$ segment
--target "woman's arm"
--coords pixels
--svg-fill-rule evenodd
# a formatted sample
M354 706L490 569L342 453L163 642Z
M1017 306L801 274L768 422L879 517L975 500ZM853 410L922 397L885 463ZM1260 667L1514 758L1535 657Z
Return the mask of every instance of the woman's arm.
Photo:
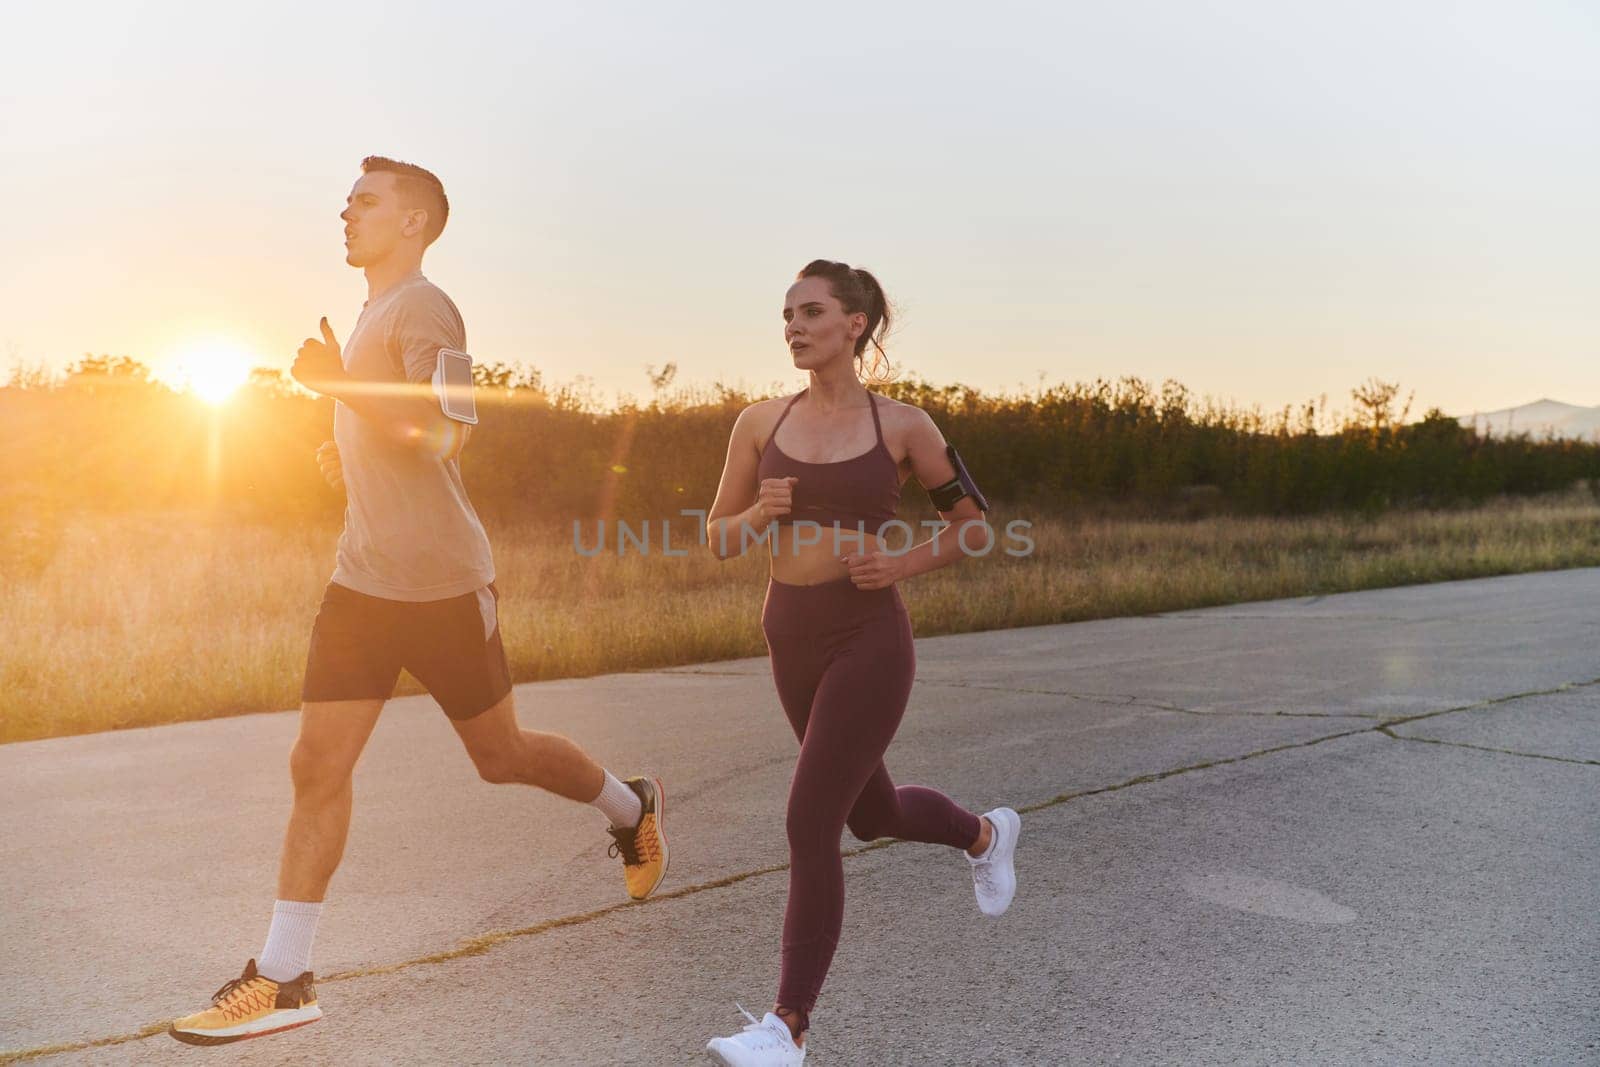
M898 581L956 563L968 554L962 547L964 535L975 549L987 543L994 533L987 526L985 516L971 496L963 496L949 510L937 512L946 525L927 540L902 553L894 554L878 551L841 557L849 567L852 583L863 589L884 588ZM945 438L925 411L914 408L907 443L907 460L912 472L923 486L942 486L957 475L947 455Z
M743 554L753 537L758 537L776 518L789 513L792 503L792 487L796 478L759 480L759 452L755 413L756 404L741 412L732 431L724 467L715 499L706 519L707 540L713 554L722 559Z

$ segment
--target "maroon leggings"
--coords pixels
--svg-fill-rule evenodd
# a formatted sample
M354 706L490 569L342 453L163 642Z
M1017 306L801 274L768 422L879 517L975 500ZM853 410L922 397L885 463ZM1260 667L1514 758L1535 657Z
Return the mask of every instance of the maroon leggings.
M882 761L904 713L916 668L910 621L896 588L860 591L847 578L809 587L770 582L762 619L780 701L801 744L786 811L791 861L789 894L783 932L779 1006L799 1012L804 1027L832 961L842 923L844 898L840 837L845 825L864 842L885 836L969 849L980 836L980 820L939 792L918 786L895 787Z

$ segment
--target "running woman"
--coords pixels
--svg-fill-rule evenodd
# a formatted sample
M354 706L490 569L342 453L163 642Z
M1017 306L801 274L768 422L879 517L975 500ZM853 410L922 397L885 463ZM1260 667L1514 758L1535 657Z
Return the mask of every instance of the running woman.
M221 986L207 1009L171 1024L171 1036L192 1045L220 1044L303 1026L321 1017L310 968L312 945L326 889L341 859L351 818L353 769L403 668L411 672L440 704L485 782L528 784L597 808L609 821L613 855L622 856L628 895L643 900L659 885L668 867L660 783L646 776L619 781L565 737L519 729L498 621L495 576L488 539L463 487L458 461L468 427L447 417L429 387L442 349L465 351L464 322L450 298L420 273L423 254L444 228L449 205L439 178L421 167L376 156L366 158L342 213L347 263L365 271L369 298L342 350L325 317L320 338L304 342L291 373L305 387L335 400L334 447L324 445L317 455L331 484L343 484L348 504L334 571L312 629L298 737L290 757L294 803L282 849L274 909L264 947L238 977Z
M978 817L931 788L894 785L882 761L905 710L915 670L912 630L896 583L963 559L963 537L977 550L990 533L983 519L984 499L929 416L917 407L874 395L861 381L867 344L876 350L866 378L880 381L888 362L881 343L891 322L887 299L873 274L835 261L808 263L786 294L785 333L795 367L809 372L809 387L794 396L759 402L745 409L735 423L715 503L707 517L708 541L719 559L736 555L761 538L770 536L771 572L762 618L779 699L801 746L786 809L792 874L782 936L781 976L775 1009L737 1034L708 1042L711 1058L730 1067L792 1067L804 1061L809 1020L835 951L843 918L844 894L840 839L846 825L862 841L891 837L964 849L970 861L979 909L992 917L1006 912L1016 889L1013 857L1021 826L1018 813L1004 806ZM879 531L894 518L902 484L910 475L926 486L945 525L935 536L900 554L888 553Z

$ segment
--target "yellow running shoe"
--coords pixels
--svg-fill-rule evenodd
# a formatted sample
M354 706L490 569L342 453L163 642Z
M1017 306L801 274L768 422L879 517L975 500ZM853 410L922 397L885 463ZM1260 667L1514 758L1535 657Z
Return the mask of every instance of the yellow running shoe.
M628 894L633 900L644 900L662 883L668 868L668 850L663 828L664 816L664 789L656 778L634 777L623 782L639 794L643 813L637 826L629 829L612 828L607 831L614 839L608 855L622 858Z
M213 995L211 1008L172 1023L168 1033L179 1041L194 1045L217 1045L271 1034L309 1024L322 1017L322 1013L316 1002L312 973L308 971L288 982L278 983L258 974L253 958L240 977L227 983Z

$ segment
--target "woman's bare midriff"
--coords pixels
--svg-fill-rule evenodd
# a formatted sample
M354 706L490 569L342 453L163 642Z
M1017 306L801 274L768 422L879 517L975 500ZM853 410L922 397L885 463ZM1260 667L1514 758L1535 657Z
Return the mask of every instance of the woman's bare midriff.
M771 552L771 575L776 581L791 585L815 585L849 577L849 568L839 560L841 556L862 554L883 548L884 542L876 534L868 533L863 537L851 528L841 529L837 535L832 527L811 527L782 525L774 528Z

